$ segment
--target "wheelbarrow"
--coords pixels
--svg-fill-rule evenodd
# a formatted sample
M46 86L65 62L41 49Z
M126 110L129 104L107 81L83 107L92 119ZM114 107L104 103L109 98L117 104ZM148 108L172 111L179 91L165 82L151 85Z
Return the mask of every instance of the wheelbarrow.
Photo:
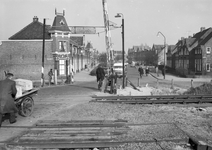
M19 113L20 115L25 117L29 116L33 113L34 107L34 101L32 97L36 95L37 95L37 93L39 89L38 89L34 88L36 89L31 89L23 92L21 96L16 98L15 97L15 102L17 109L18 107Z

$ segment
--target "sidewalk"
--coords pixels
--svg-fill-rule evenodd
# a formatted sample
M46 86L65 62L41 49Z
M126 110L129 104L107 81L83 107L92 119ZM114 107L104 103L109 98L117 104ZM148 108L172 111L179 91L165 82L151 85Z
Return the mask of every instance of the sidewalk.
M93 76L89 75L89 74L91 70L91 68L88 72L88 70L83 70L74 74L74 84L80 82L85 82L94 81L96 80L96 76ZM68 85L64 83L66 81L64 80L58 79L57 82L59 84L55 85L48 86L48 80L45 80L45 84L44 87L51 87L55 86ZM41 80L32 80L33 82L33 86L36 87L41 87Z
M96 76L93 76L89 75L89 74L91 70L87 71L89 70L83 70L79 72L74 75L74 81L77 82L91 81L95 81L96 80Z
M210 82L212 78L186 78L178 77L173 75L167 74L165 75L165 79L164 78L160 73L159 77L157 77L157 74L152 72L151 71L152 77L154 77L156 79L160 80L166 80L171 81L173 79L175 81L191 81L191 80L199 82Z

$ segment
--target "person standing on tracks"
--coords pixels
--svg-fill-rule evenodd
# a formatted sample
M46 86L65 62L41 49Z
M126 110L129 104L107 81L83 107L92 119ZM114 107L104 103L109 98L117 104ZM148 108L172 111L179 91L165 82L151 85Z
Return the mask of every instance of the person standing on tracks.
M9 114L9 121L11 124L16 122L16 118L15 113L19 112L18 111L18 108L16 107L15 102L14 102L17 91L16 86L16 82L12 80L13 76L13 74L11 73L7 73L6 75L6 79L0 81L0 127L1 127L3 115Z
M105 78L105 73L104 68L103 70L101 63L96 70L96 76L98 84L98 90L101 90L104 78Z
M141 67L140 65L138 69L141 79L142 77L144 72L143 71L142 65Z

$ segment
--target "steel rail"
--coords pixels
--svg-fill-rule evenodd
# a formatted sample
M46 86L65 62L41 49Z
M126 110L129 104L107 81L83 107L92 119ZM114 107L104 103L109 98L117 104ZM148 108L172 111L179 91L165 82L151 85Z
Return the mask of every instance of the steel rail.
M51 142L43 143L39 142L23 143L17 143L11 142L5 143L6 145L11 147L12 146L20 146L32 148L102 148L113 147L128 143L155 143L155 139L152 139L148 140L137 140L119 141L101 142L82 142L78 143L66 142ZM157 139L158 142L173 142L178 143L183 142L188 143L189 138L181 138L177 139Z
M140 99L150 99L154 98L163 99L167 98L165 99L171 99L169 98L173 99L176 98L174 99L181 98L212 98L212 95L207 95L203 94L201 95L148 95L142 96L144 95L140 96L91 96L92 98L99 99L127 99L131 98L135 99L139 98Z
M82 125L78 124L72 125L74 124L68 124L64 126L62 124L60 125L49 125L43 126L45 125L33 126L1 126L1 128L17 128L34 129L48 129L50 128L55 129L59 129L59 128L61 129L66 128L64 129L73 128L99 128L97 127L101 128L106 127L110 128L125 127L125 128L131 126L135 126L152 125L158 125L169 124L173 124L173 122L160 122L154 123L156 122L144 123L129 123L125 122L127 123L112 124L108 124L96 125L98 124L92 125L93 124L87 125Z
M161 95L163 96L157 95L159 96L93 96L94 99L89 102L93 102L112 103L119 103L136 104L165 104L182 103L182 104L189 103L212 103L212 95Z

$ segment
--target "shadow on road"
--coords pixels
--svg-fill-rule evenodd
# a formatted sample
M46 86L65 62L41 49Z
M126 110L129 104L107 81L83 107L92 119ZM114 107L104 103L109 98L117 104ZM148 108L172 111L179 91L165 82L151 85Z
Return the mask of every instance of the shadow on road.
M82 88L90 89L94 91L99 91L97 88L83 85L70 85L68 86L73 86L77 87Z

